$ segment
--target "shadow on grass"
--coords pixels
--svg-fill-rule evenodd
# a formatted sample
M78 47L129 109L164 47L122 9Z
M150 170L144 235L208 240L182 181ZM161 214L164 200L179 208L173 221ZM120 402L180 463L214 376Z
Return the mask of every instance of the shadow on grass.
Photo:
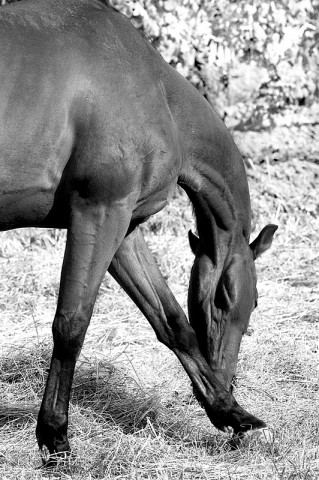
M19 427L34 420L37 416L40 405L42 391L44 390L44 383L47 370L49 366L50 356L48 345L40 344L36 347L21 346L14 348L2 349L2 355L0 358L0 425L1 427L9 423L12 428Z
M80 409L80 413L89 418L107 426L116 426L121 429L124 434L135 434L149 427L155 436L159 434L165 437L167 441L188 441L205 444L209 441L204 429L199 425L203 419L194 397L188 393L173 396L164 402L159 388L145 388L134 380L128 373L126 368L118 362L104 360L100 361L94 360L79 360L75 373L71 397L71 404ZM0 426L10 422L17 425L33 421L37 416L44 390L44 386L50 363L51 345L43 343L33 347L27 347L8 350L0 359ZM190 415L190 409L195 409L194 414ZM76 416L72 418L76 421ZM211 436L210 441L214 441Z

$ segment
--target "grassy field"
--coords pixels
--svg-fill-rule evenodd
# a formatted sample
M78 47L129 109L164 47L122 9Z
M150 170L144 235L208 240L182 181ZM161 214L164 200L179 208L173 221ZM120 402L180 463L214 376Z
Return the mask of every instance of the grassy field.
M268 443L262 434L247 438L233 451L229 445L230 436L215 430L193 397L189 380L173 355L159 343L147 322L121 289L107 275L100 290L94 314L77 367L71 404L69 436L73 451L72 457L52 472L41 470L41 461L35 438L36 417L42 394L51 351L51 325L55 309L65 236L63 232L32 229L1 233L0 252L1 277L0 283L0 480L66 479L185 479L313 480L319 478L319 287L319 225L318 188L319 166L313 162L300 161L292 156L279 160L266 153L254 164L246 155L254 215L254 235L268 222L278 223L279 227L273 246L258 262L259 306L252 317L248 333L243 339L238 368L238 378L235 396L242 406L266 421L274 434L274 440ZM143 227L149 244L181 305L185 308L189 274L192 258L187 242L187 230L193 226L191 210L185 197L177 191L175 201ZM245 146L245 138L238 138L239 143Z

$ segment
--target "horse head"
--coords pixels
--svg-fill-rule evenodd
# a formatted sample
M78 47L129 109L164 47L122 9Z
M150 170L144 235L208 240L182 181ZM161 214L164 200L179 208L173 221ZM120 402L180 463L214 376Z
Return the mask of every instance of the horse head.
M196 257L192 269L189 288L188 305L190 322L196 333L200 349L205 358L219 380L228 391L232 389L232 381L235 376L239 350L242 337L247 330L251 314L257 305L258 294L256 286L257 282L255 264L255 260L270 247L277 226L272 224L265 226L258 236L250 245L243 235L232 244L231 248L227 247L227 254L219 256L224 261L217 261L212 259L203 242L190 231L189 238L191 248Z

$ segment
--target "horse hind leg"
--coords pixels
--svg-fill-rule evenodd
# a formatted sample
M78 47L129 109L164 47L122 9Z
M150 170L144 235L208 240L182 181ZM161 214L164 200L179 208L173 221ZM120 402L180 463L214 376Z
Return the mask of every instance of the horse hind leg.
M73 206L61 276L60 289L57 308L53 324L53 339L54 343L50 369L40 410L36 429L37 439L41 450L45 445L51 454L71 451L67 436L68 418L68 408L71 388L76 361L81 349L91 316L99 286L116 250L126 234L131 218L131 210L123 204L112 206L80 203Z

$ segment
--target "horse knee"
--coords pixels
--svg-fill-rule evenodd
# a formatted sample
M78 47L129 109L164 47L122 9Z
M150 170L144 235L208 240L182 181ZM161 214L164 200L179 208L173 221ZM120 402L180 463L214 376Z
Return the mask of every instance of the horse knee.
M73 313L68 312L68 313L57 312L54 319L52 327L54 346L54 352L56 357L69 358L76 358L82 346L87 328L91 317L92 309L83 309L77 310Z

